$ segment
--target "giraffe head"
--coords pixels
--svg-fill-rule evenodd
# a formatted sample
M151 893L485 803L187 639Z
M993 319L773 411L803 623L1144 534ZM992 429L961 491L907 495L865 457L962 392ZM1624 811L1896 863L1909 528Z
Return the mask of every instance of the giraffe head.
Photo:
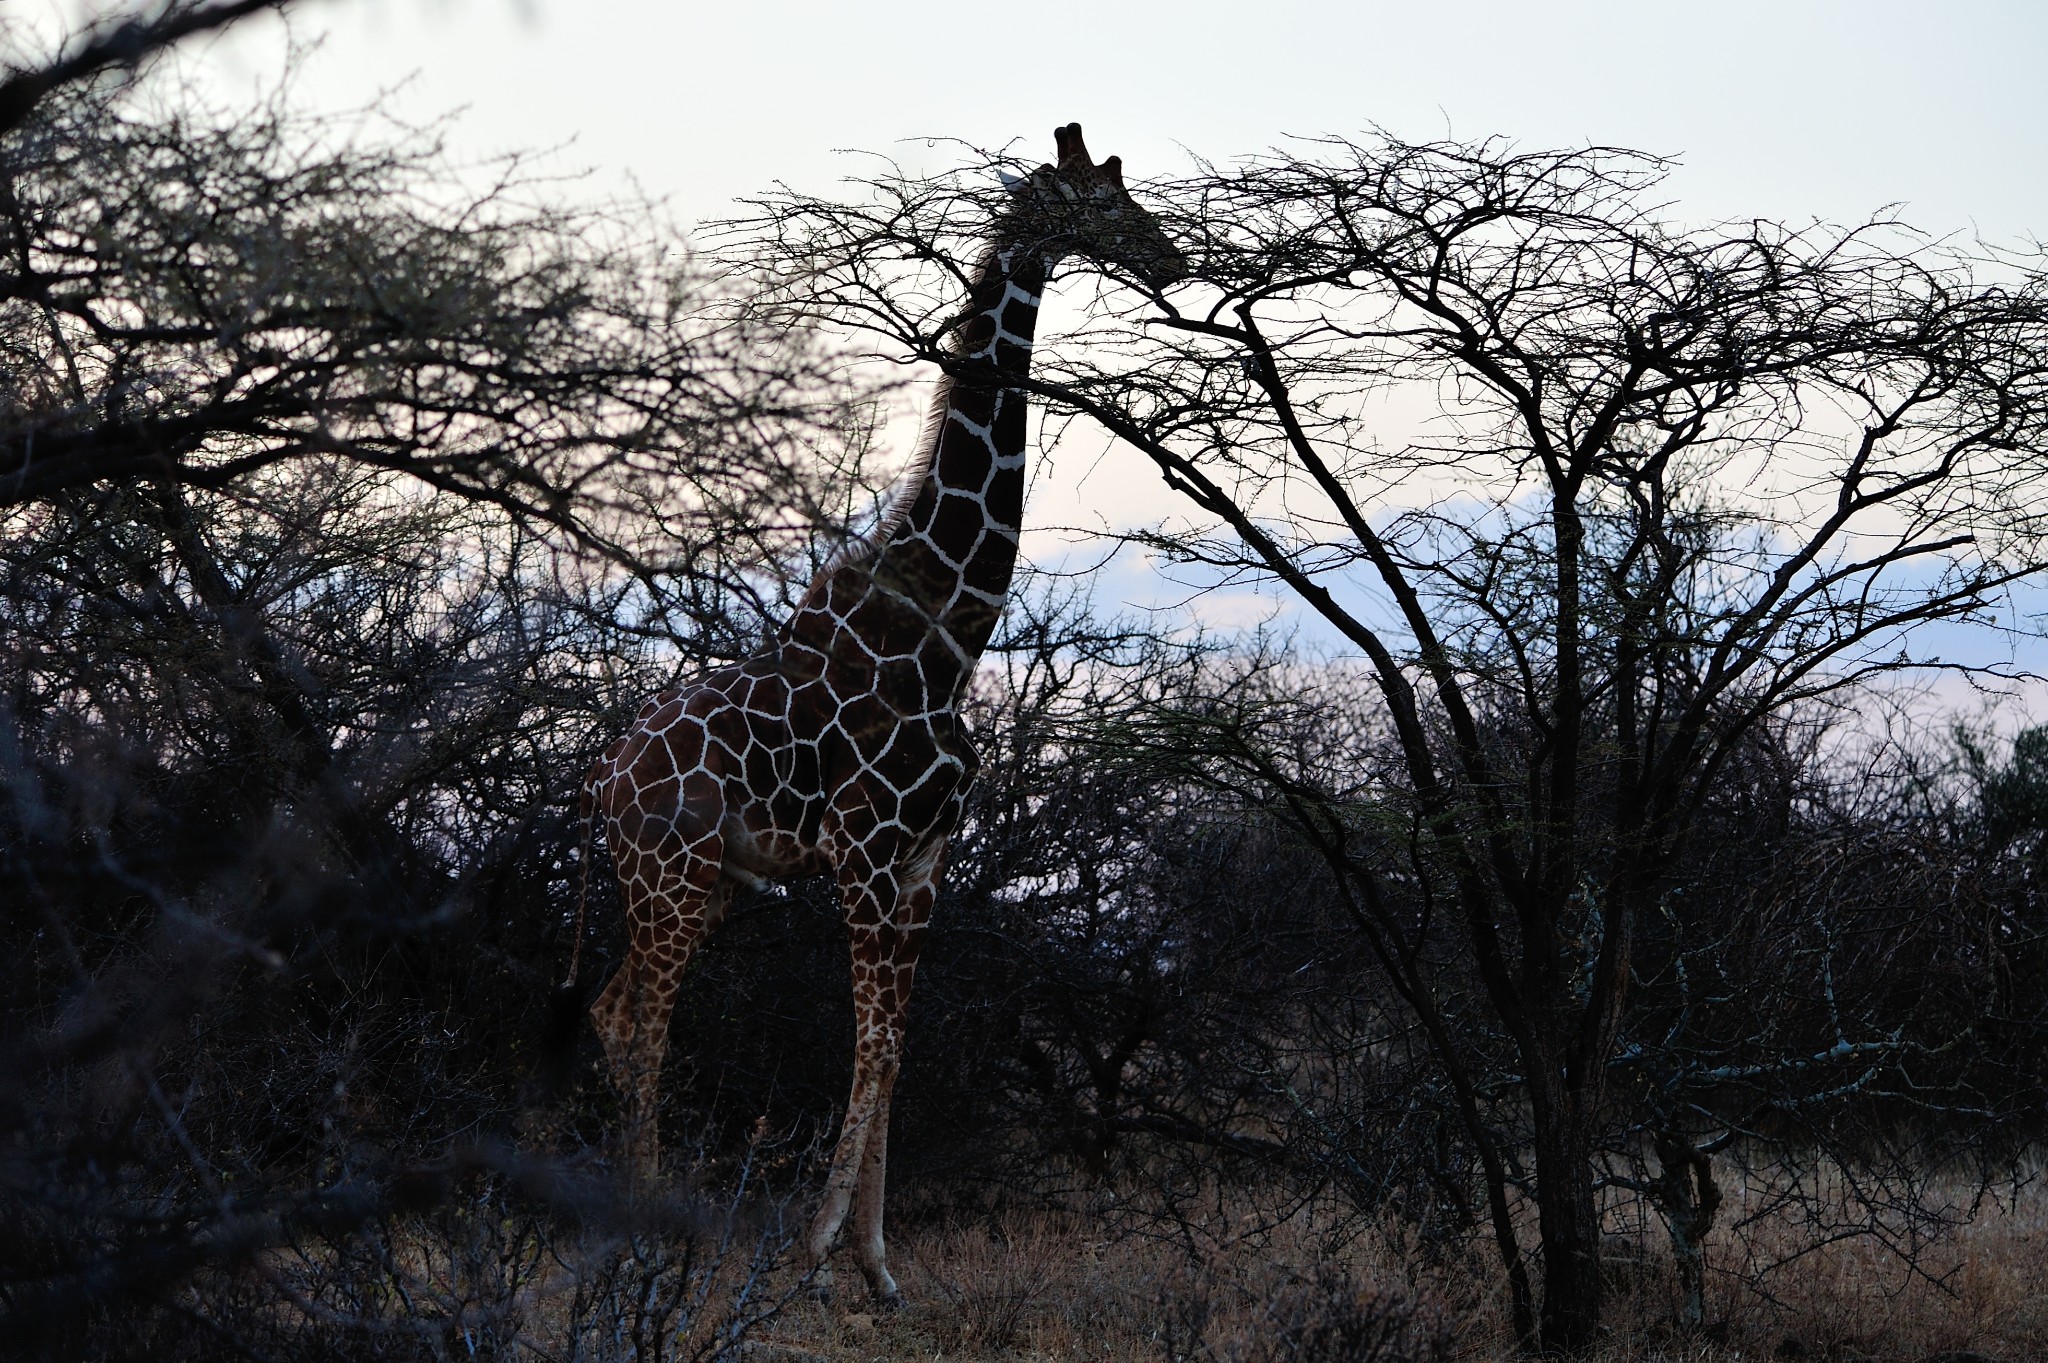
M1055 129L1058 159L1021 178L1004 177L1011 197L1004 224L1009 243L1042 254L1049 264L1071 254L1126 269L1154 286L1165 286L1187 276L1186 259L1150 212L1141 207L1124 188L1121 159L1115 155L1094 163L1084 144L1079 122Z

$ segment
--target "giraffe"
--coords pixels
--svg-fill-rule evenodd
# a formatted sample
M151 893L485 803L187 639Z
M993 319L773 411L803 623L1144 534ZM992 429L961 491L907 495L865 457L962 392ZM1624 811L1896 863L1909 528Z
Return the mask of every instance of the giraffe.
M852 1208L856 1258L874 1298L887 1306L903 1301L886 1264L883 1218L889 1100L900 1064L911 985L946 847L978 764L956 709L1007 599L1021 525L1026 437L1026 378L1042 289L1059 260L1072 254L1119 267L1160 288L1186 273L1180 252L1125 189L1119 158L1091 161L1078 123L1056 129L1058 162L1012 180L950 336L942 381L918 452L877 528L826 565L763 653L656 696L594 766L583 784L585 820L601 814L628 918L629 952L590 1010L613 1080L625 1099L626 1160L640 1178L657 1169L656 1095L670 1015L684 969L739 887L774 877L829 873L837 879L850 941L856 1026L854 1077L821 1202L806 1239L813 1292L830 1298L829 1255Z

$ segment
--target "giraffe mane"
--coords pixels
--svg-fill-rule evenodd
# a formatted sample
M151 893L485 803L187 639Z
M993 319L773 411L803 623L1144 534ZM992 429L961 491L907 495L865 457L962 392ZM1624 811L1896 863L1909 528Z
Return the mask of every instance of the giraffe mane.
M845 542L830 556L811 583L812 591L841 568L872 562L903 526L935 464L955 381L950 374L941 373L910 462L898 476L888 502L876 524L870 530ZM957 354L963 344L957 325L949 328L940 344L942 353ZM997 251L992 246L976 271L986 271Z
M866 532L845 542L830 556L818 575L819 582L840 568L872 561L903 526L935 462L953 386L952 376L942 374L921 427L913 458L897 477L888 502L876 524Z

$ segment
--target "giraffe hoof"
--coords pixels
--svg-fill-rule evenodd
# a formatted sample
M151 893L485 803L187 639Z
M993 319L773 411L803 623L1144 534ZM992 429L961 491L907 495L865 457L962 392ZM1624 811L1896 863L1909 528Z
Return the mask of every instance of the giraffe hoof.
M873 1309L879 1313L895 1313L907 1309L909 1303L900 1290L892 1290L888 1292L875 1294L873 1298Z
M823 1306L830 1306L834 1299L834 1289L831 1277L827 1274L822 1276L814 1276L804 1285L804 1294L813 1301Z

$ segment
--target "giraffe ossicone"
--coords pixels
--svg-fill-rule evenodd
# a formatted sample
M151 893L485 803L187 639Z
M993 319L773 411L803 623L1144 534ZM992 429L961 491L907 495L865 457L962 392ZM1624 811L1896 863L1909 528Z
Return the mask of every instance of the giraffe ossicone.
M879 1301L901 1301L886 1262L883 1227L889 1099L900 1063L910 989L944 854L978 763L956 709L1007 599L1021 527L1026 437L1026 377L1041 294L1054 264L1069 255L1120 267L1159 287L1185 274L1181 253L1124 189L1119 159L1091 162L1078 123L1057 129L1058 162L1011 181L952 338L926 441L875 533L823 569L765 652L655 697L584 781L585 818L602 817L628 920L628 953L590 1010L613 1080L626 1100L625 1156L640 1178L658 1171L657 1091L670 1017L683 970L740 885L775 877L829 873L838 880L850 939L856 1023L854 1079L822 1200L807 1240L816 1288L830 1292L828 1257L851 1208L858 1264Z

